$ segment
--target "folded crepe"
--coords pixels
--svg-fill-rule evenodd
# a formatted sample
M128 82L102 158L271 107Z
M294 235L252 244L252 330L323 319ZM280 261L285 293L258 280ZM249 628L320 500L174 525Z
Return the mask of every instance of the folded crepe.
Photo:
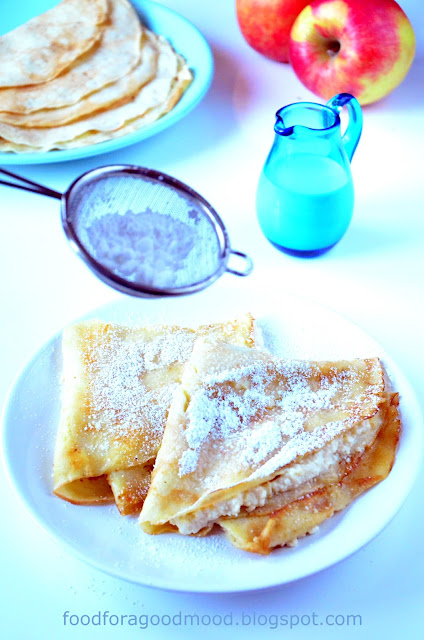
M63 334L63 383L62 406L54 459L54 493L60 497L76 504L90 504L115 500L122 515L140 510L149 486L151 469L160 445L173 392L180 382L184 365L190 357L196 337L204 336L250 347L254 344L252 315L246 314L235 320L220 324L202 326L196 329L162 325L135 328L103 323L97 320L85 322L68 327Z
M340 510L344 509L363 493L386 478L391 471L394 461L401 428L398 406L398 394L387 394L379 410L382 425L373 443L360 455L353 456L348 462L340 463L338 469L306 483L297 489L273 496L262 508L255 509L251 514L243 514L236 518L221 518L218 522L233 545L241 549L267 555L274 547L287 545L294 546L300 538L309 533L315 533L316 527Z
M154 533L177 530L184 534L204 534L217 522L226 529L232 542L238 539L242 548L249 548L249 527L254 528L256 537L261 526L264 530L273 512L309 494L313 489L328 486L344 476L375 441L384 421L386 397L383 369L378 359L329 362L287 361L257 350L223 344L213 345L199 339L184 372L181 386L175 391L159 453L157 457L148 494L140 516L140 524L145 532ZM242 533L237 520L254 512L265 517L253 527L247 517ZM279 541L270 543L248 549L266 552Z

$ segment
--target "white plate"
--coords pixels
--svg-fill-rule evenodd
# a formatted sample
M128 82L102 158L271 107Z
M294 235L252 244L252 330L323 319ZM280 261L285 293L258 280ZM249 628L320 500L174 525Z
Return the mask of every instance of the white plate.
M279 294L277 303L275 294L243 288L235 289L221 284L189 298L150 300L124 299L90 314L105 320L127 323L160 322L191 324L230 318L244 310L250 310L266 330L266 336L273 338L273 348L282 355L297 358L328 359L362 357L379 355L386 365L395 388L400 392L403 430L394 468L386 480L361 497L348 508L323 524L317 534L302 539L297 547L274 550L268 557L252 555L232 547L221 533L202 538L183 537L176 534L149 536L141 531L135 518L120 516L115 506L79 507L67 503L52 494L52 464L55 435L59 417L61 361L60 335L55 336L31 359L16 381L10 393L3 418L3 447L6 466L13 484L28 508L43 527L81 559L108 573L140 584L181 591L208 592L244 591L278 585L315 573L345 558L360 548L380 532L395 514L408 493L418 468L422 446L422 424L417 401L406 378L377 343L354 324L334 312L303 299Z

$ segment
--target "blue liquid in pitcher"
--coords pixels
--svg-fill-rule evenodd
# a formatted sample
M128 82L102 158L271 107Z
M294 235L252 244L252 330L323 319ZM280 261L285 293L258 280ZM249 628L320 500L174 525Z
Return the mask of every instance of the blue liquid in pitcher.
M307 257L320 254L329 249L341 239L348 227L352 217L354 200L352 179L349 171L331 158L310 154L294 154L285 158L283 162L271 162L266 164L260 178L257 195L257 208L258 218L261 228L268 240L281 250L293 254Z

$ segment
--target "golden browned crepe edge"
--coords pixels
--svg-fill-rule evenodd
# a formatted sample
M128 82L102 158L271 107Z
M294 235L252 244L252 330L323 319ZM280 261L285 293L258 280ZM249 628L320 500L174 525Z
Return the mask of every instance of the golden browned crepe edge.
M114 497L106 475L96 477L84 478L80 479L54 489L53 493L58 497L66 501L76 505L92 505L110 503L114 502Z

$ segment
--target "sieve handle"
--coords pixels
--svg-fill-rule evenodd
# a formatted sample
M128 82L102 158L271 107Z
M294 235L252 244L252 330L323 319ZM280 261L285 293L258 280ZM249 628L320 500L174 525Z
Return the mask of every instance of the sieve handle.
M0 180L0 184L5 186L9 186L20 189L59 199L61 199L62 195L61 193L35 182L4 169L0 169L0 173L12 178L25 184L16 183L3 180Z
M240 271L232 269L227 267L226 271L235 275L243 277L249 275L252 271L253 267L253 263L250 257L246 254L238 251L230 250L230 254L235 255L242 258L246 261L246 266L244 271Z

